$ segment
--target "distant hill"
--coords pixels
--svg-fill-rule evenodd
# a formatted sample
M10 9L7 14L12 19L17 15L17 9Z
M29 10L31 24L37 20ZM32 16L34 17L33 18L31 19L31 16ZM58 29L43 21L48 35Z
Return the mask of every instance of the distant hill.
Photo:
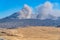
M38 7L37 9L38 9L38 11L35 11L35 13L33 11L30 6L28 6L26 3L23 8L19 11L15 13L14 13L11 15L2 19L0 19L0 28L16 28L16 27L25 27L25 26L59 26L60 25L60 17L59 18L58 17L57 18L54 16L53 15L47 14L46 15L41 13L41 10L40 10L42 8ZM37 15L36 13L38 13ZM47 5L46 6L47 6ZM45 7L44 7L45 8ZM43 9L43 8L42 9Z
M1 29L0 27L0 39L7 40L59 40L60 38L60 28L51 27L43 26L27 26L29 27L22 28L10 29Z
M44 20L36 19L4 19L0 20L0 27L3 28L14 28L19 27L32 26L56 26L60 25L60 20L52 20L48 19Z

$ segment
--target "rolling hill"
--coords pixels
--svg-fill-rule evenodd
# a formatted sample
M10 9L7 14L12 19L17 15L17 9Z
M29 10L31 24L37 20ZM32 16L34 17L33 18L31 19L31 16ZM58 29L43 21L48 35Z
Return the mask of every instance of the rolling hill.
M41 26L40 27L38 26L33 27L32 25L31 27L29 26L27 27L22 28L10 29L4 29L0 28L0 39L9 40L60 40L60 28L51 27Z

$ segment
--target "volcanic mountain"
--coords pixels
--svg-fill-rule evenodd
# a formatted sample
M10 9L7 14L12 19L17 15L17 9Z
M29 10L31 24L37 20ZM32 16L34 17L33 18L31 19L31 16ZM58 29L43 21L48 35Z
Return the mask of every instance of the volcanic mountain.
M49 6L52 5L48 2L47 2L43 5L45 6L40 6L35 9L37 10L32 10L32 8L26 4L24 4L24 7L19 11L15 13L14 13L11 15L2 19L0 19L0 28L14 28L19 27L32 26L56 26L60 25L60 17L58 18L48 13L52 13L51 9L53 8ZM46 12L45 10L46 8ZM48 6L48 7L47 8L47 6ZM45 13L44 14L44 12L45 12Z

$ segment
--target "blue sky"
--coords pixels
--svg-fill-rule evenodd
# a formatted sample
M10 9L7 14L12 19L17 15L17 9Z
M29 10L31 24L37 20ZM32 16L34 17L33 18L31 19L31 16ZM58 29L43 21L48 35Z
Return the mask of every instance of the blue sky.
M47 1L50 1L52 3L56 3L60 4L60 0L0 0L0 18L2 18L10 15L18 11L22 8L24 4L28 4L29 6L34 7L38 5L42 4ZM59 8L59 7L58 6L58 8Z

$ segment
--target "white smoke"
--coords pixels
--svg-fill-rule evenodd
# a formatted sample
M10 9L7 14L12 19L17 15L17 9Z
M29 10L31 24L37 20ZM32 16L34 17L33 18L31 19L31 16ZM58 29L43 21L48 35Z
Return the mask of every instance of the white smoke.
M58 16L60 16L60 10L55 10L54 7L57 7L59 5L56 3L54 4L48 1L43 4L42 4L36 7L36 9L34 10L31 7L26 4L24 4L24 7L22 8L22 10L20 10L20 16L17 17L25 19L38 18L38 19L43 19L43 20L48 18L49 19L49 18L51 19L51 18L53 19L53 18L56 18L57 19ZM36 16L35 14L37 14ZM32 15L32 14L34 14ZM39 16L37 17L37 16ZM33 15L34 15L34 16Z
M25 4L24 6L28 12L27 14L27 18L31 18L32 10L32 8Z
M57 17L60 17L60 10L53 10L53 14L51 14Z
M28 19L31 18L32 10L33 9L26 4L24 4L24 8L21 10L20 11L21 17L24 18Z
M54 8L54 4L53 4L48 1L44 3L45 4L40 5L37 7L38 15L40 14L41 15L41 19L44 19L49 18L49 15L52 15L56 17L55 13L58 14L60 13L60 11L59 13L60 9L59 11L54 11L53 6Z

